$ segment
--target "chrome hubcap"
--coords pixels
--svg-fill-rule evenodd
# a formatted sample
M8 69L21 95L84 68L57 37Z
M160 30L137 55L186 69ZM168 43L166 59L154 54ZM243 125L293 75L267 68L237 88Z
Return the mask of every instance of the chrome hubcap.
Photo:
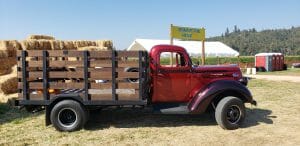
M77 118L77 114L73 109L69 108L64 108L60 110L58 114L58 121L60 124L61 125L65 127L70 127L74 126L74 125L76 122Z
M236 105L232 105L232 106L228 108L227 113L227 118L228 122L232 123L230 124L234 124L238 123L241 118L241 112L240 108Z

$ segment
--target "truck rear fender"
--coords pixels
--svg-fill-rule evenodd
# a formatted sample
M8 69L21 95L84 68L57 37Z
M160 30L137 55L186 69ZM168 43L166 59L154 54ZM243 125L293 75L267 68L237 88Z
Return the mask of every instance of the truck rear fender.
M249 90L242 84L237 81L227 80L218 80L220 81L216 81L209 84L205 87L199 90L193 97L188 104L188 108L191 113L204 113L212 101L217 101L221 100L221 98L228 96L234 96L239 98L244 102L248 102L254 104L255 104L251 94Z

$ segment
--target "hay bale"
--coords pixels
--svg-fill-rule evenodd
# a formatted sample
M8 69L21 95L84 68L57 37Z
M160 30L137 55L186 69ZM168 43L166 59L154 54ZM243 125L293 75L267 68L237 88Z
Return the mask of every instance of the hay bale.
M113 46L113 44L111 40L97 40L96 43L97 46L101 47L105 47L109 50L112 50Z
M92 41L83 40L79 40L77 41L73 41L74 47L78 48L76 49L83 47L92 46L96 46L96 42Z
M29 35L27 38L27 40L54 40L56 39L52 36L44 35Z
M3 75L4 75L8 74L12 72L12 67L17 64L17 61L15 57L8 57L6 58L0 58L0 76Z
M51 40L49 41L51 48L51 50L61 50L60 43L62 42L58 40Z
M51 44L49 40L37 40L38 42L39 48L37 49L42 50L51 50L52 48L51 49Z
M3 93L7 95L8 94L17 93L18 91L18 85L17 87L18 82L18 78L17 77L13 77L7 80L1 84L1 89L3 92Z
M61 49L66 50L76 50L76 49L75 45L73 41L61 41L60 45Z
M21 45L24 51L25 50L36 50L36 48L40 48L38 46L38 42L35 40L23 40L21 43Z
M16 40L4 40L0 41L0 50L5 50L7 53L8 57L16 57L16 54L17 50L22 50L21 44Z
M104 50L108 50L108 48L106 47L90 46L85 46L87 47L81 47L76 50L84 51L83 50L95 51Z
M9 57L8 56L8 54L6 50L0 50L0 57L1 59Z
M48 40L25 40L21 42L22 48L25 50L50 50L52 49L51 42Z

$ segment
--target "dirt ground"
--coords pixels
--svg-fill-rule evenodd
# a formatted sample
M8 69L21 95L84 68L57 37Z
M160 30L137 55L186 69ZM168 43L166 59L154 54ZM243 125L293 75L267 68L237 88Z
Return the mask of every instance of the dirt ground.
M44 124L44 113L29 114L24 111L9 107L0 103L0 145L22 145L26 144L47 145L63 145L67 144L78 145L84 144L91 145L300 145L300 96L299 83L285 82L278 82L254 79L250 81L249 87L258 103L257 107L247 104L247 116L242 128L230 131L221 129L216 123L213 116L209 114L199 115L155 115L139 110L122 110L95 112L91 115L91 119L83 130L70 133L57 131L51 126L46 127Z
M258 79L263 79L275 81L283 81L296 82L300 82L300 76L286 76L270 75L247 75L247 77Z

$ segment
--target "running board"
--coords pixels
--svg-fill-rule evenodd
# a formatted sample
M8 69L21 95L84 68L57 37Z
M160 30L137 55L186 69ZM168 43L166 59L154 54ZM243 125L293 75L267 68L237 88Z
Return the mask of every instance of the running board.
M178 105L174 106L176 105L164 106L154 106L153 111L154 109L154 113L169 114L188 114L189 112L188 108L186 104L182 105Z

